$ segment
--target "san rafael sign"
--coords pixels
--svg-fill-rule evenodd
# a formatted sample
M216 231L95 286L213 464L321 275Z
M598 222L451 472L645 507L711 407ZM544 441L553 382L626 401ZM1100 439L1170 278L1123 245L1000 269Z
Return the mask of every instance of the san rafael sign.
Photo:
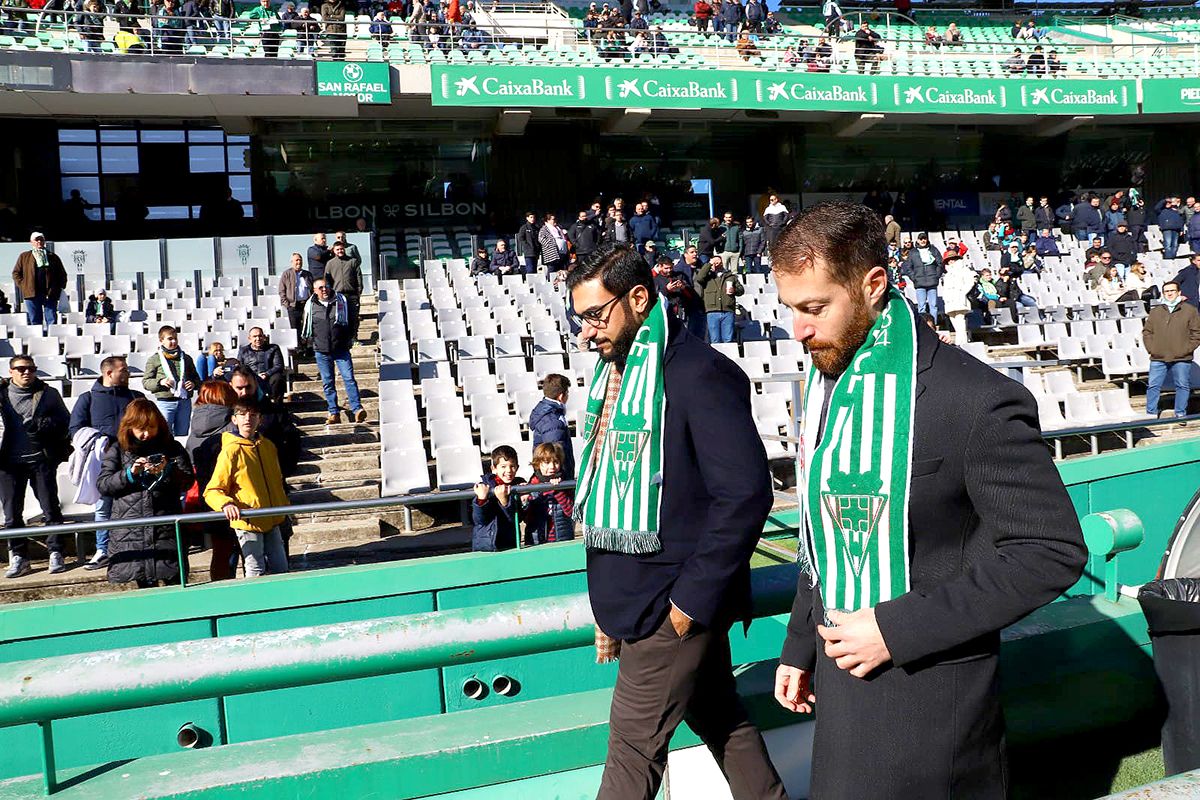
M329 96L355 96L360 104L387 104L391 102L391 72L388 64L375 62L353 62L317 61L316 68L318 95Z

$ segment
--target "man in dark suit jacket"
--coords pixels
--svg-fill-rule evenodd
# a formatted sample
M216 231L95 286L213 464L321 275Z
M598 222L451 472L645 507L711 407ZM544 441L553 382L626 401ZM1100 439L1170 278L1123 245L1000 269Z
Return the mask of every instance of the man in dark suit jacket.
M1003 722L997 687L1000 630L1055 598L1078 579L1087 558L1077 517L1039 432L1037 410L1032 396L1021 386L953 346L942 344L928 327L917 322L915 403L908 505L910 590L891 600L844 615L833 612L835 626L826 627L821 586L802 573L777 674L776 697L785 708L808 711L820 699L813 753L812 796L822 800L951 797L984 800L1007 797ZM775 244L773 263L780 300L794 310L796 338L805 343L828 388L853 360L884 304L888 286L883 227L865 206L829 202L805 211ZM826 393L822 420L830 404Z
M589 547L587 568L591 603L599 629L620 643L620 665L610 718L609 752L598 800L651 800L659 789L671 736L683 718L717 755L737 800L781 800L786 797L759 735L738 699L731 668L728 631L731 624L749 613L749 563L773 500L765 453L751 416L748 378L730 361L693 336L672 316L662 360L665 401L658 553L638 556ZM659 303L650 269L632 246L607 245L567 276L573 304L581 320L583 340L594 342L600 357L621 371L640 325Z

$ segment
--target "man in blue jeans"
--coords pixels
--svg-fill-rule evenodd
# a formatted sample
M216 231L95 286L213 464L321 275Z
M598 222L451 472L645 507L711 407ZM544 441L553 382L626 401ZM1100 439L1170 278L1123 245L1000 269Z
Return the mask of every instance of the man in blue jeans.
M349 410L355 423L364 423L368 416L362 406L354 374L350 351L350 329L349 308L345 297L330 290L324 277L313 281L312 287L314 294L306 306L303 327L303 337L311 341L321 378L328 411L327 425L340 423L340 409L337 396L334 369L340 372L345 386Z
M1146 399L1146 413L1158 417L1160 391L1167 373L1171 374L1175 389L1175 418L1187 416L1194 352L1200 344L1200 312L1190 302L1184 302L1178 282L1168 281L1162 285L1163 303L1153 308L1147 316L1143 331L1144 344L1151 359Z
M918 311L922 313L928 313L936 319L939 315L938 296L938 287L945 270L942 257L938 250L930 244L928 233L919 233L915 245L909 252L907 257L901 265L901 274L912 280L916 290Z
M59 299L67 284L67 275L59 257L47 250L45 236L39 232L33 232L30 238L31 249L19 255L12 271L13 282L24 299L25 311L28 324L47 326L55 324Z
M736 298L744 294L744 287L736 274L725 268L722 256L715 255L695 274L694 285L697 293L701 295L705 306L709 344L734 342L734 325L737 302Z

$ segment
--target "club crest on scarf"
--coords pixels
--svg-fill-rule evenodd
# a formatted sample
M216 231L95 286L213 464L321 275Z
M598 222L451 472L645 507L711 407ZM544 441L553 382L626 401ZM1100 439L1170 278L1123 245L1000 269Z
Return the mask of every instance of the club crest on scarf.
M839 476L830 479L830 490L821 493L821 498L827 512L840 535L838 541L856 576L861 576L874 533L888 503L888 497L879 492L879 481L872 481L868 475L853 475Z

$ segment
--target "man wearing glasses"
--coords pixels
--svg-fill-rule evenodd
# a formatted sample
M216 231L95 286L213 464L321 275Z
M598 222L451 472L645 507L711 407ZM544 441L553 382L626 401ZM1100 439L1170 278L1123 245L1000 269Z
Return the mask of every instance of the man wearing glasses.
M31 249L19 255L12 272L12 277L24 300L28 325L48 326L55 323L59 299L67 283L67 275L59 257L47 250L45 236L39 232L34 232L30 237Z
M24 506L27 487L32 484L34 495L42 509L45 525L57 525L63 522L56 481L56 469L65 460L70 450L69 427L70 416L59 392L38 379L34 358L27 356L15 356L10 361L10 379L0 381L0 415L3 421L3 434L0 440L0 503L3 509L5 529L25 527ZM18 578L31 572L25 539L9 540L10 560L5 578ZM49 573L59 573L65 570L61 541L57 535L51 534L46 539L49 556Z
M606 244L566 278L584 344L593 343L602 362L588 394L576 511L585 539L590 600L597 625L598 660L620 659L611 710L608 755L597 800L652 800L660 788L672 735L684 717L716 756L736 800L781 800L787 796L759 735L739 700L732 671L728 632L733 621L749 617L749 561L773 501L764 449L751 416L749 381L737 366L687 331L683 323L662 306L650 268L634 247Z
M1179 283L1168 281L1162 285L1162 304L1153 307L1146 319L1143 331L1144 344L1151 360L1146 397L1146 413L1158 417L1160 392L1166 375L1171 374L1175 390L1174 410L1176 419L1187 415L1194 352L1200 345L1200 312L1181 295Z
M362 423L366 421L367 414L361 403L358 387L355 379L350 351L350 311L345 296L332 292L325 277L312 281L314 295L306 306L303 327L303 337L311 341L322 382L328 412L327 425L340 423L340 409L337 396L334 369L341 373L353 422Z

